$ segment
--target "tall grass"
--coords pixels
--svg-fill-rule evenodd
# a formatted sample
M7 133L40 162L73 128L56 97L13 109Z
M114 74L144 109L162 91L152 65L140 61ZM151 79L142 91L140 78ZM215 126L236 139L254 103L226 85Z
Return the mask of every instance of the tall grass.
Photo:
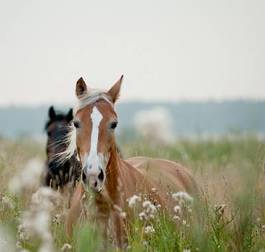
M265 183L264 172L265 142L252 136L232 139L227 137L218 140L196 141L181 140L170 146L162 146L156 143L138 141L120 144L124 158L139 155L143 155L174 160L190 168L202 190L199 200L195 201L191 210L176 217L168 215L158 211L154 219L143 221L138 217L138 211L135 219L131 222L128 231L128 251L135 251L265 251ZM11 236L17 238L17 231L22 211L27 209L31 196L31 192L22 192L18 195L12 195L8 190L8 183L11 177L23 169L27 161L36 156L44 161L44 147L38 143L22 140L18 141L0 140L0 147L0 226L8 227ZM103 240L96 225L83 221L81 225L75 229L73 238L69 240L64 234L63 214L59 219L53 218L51 224L55 250L59 251L68 242L72 247L70 251L95 251L102 250ZM22 246L31 251L38 251L38 241L30 240ZM110 244L108 251L117 251ZM148 225L153 228L152 232L147 232ZM142 203L139 203L139 211L141 211ZM60 215L60 208L56 213Z

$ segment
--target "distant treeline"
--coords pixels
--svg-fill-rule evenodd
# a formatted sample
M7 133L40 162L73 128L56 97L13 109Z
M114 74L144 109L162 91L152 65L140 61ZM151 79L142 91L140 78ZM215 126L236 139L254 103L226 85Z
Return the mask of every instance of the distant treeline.
M142 110L147 110L156 107L163 107L167 109L172 116L173 122L173 129L176 136L213 135L219 135L236 132L245 133L255 133L265 135L265 101L240 101L206 102L180 102L176 103L170 102L125 102L118 104L117 108L119 116L119 125L120 131L134 128L134 117L136 113ZM0 135L6 137L15 137L28 135L37 136L41 136L44 132L44 125L47 118L47 114L48 106L26 107L19 107L13 106L0 108ZM65 111L71 106L62 106L58 109Z

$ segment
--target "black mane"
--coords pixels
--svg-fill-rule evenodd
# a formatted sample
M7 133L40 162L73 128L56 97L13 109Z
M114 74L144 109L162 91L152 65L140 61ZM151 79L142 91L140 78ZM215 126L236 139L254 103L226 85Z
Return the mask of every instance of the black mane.
M70 182L74 182L80 178L81 170L81 165L77 158L76 153L69 158L69 159L62 162L61 161L58 154L64 151L67 147L67 145L64 140L69 132L69 127L72 122L73 118L73 112L71 108L65 115L64 113L55 111L53 106L51 106L48 111L49 118L45 125L45 130L47 134L47 140L46 151L47 155L46 166L46 172L44 180L44 184L51 187L55 189L61 188L65 185Z

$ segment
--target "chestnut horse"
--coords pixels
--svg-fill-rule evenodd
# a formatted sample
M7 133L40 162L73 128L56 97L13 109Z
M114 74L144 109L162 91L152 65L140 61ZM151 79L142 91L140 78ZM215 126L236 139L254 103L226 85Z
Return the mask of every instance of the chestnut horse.
M78 101L74 113L74 124L73 129L69 137L70 144L68 150L63 154L65 157L70 156L77 150L82 166L83 182L78 185L73 195L71 205L68 216L66 220L66 231L69 236L72 232L73 225L78 219L83 207L82 203L87 187L94 196L94 201L96 208L96 218L103 227L103 233L107 236L107 231L110 226L113 228L112 232L115 242L118 247L123 247L126 243L126 236L125 228L128 223L129 215L125 220L121 215L119 211L126 208L126 200L136 194L148 195L149 199L161 205L163 209L170 209L172 202L170 192L176 192L183 191L194 196L198 191L197 186L193 178L186 168L177 163L168 160L143 157L135 157L125 160L122 159L118 153L115 140L115 130L118 124L118 117L115 111L114 106L119 96L123 76L106 92L88 88L82 77L77 81L76 88L76 94ZM156 187L156 192L152 189Z

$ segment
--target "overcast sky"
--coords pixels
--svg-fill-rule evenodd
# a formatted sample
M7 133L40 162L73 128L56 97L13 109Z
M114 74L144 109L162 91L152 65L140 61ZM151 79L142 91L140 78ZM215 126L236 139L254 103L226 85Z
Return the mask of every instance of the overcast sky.
M243 0L191 0L138 0L84 1L49 0L39 1L15 0L0 1L0 104L32 104L69 103L73 101L76 80L81 76L93 87L108 88L121 74L125 75L121 99L125 100L196 100L242 98L265 98L265 0Z

